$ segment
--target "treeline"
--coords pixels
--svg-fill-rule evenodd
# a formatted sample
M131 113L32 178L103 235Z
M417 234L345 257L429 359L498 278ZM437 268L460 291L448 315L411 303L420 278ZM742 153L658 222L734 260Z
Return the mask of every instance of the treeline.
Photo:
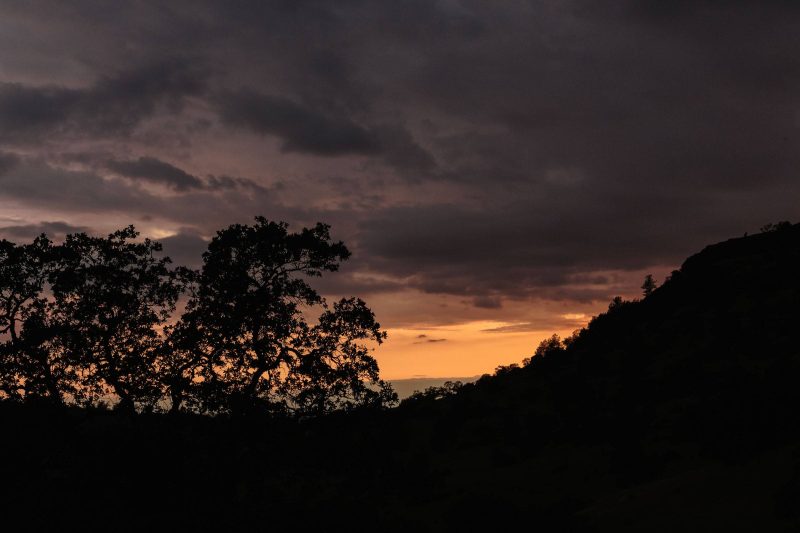
M335 270L351 255L342 242L332 242L327 225L321 224L290 234L287 224L258 217L253 225L233 225L217 233L207 248L200 271L172 265L157 241L139 240L133 225L102 238L80 233L68 235L60 245L42 235L26 245L0 240L0 398L12 401L88 406L110 402L121 411L190 411L213 414L266 413L305 416L364 407L381 407L397 402L391 387L379 379L377 363L369 352L387 336L371 311L361 299L351 298L328 304L306 280ZM311 322L306 315L315 310L321 314ZM178 318L176 308L185 302L185 308Z

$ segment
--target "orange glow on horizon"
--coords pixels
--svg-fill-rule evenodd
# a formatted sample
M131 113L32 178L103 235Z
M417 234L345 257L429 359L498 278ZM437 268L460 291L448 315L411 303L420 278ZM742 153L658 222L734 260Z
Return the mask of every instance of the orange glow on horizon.
M401 328L389 329L387 341L373 353L379 362L382 379L403 379L419 377L471 377L493 372L497 366L521 362L523 358L531 356L541 341L555 333L563 337L569 336L575 328L552 331L513 331L514 323L491 321L472 321L460 324L437 327ZM502 328L511 331L493 331ZM590 317L584 317L584 325Z

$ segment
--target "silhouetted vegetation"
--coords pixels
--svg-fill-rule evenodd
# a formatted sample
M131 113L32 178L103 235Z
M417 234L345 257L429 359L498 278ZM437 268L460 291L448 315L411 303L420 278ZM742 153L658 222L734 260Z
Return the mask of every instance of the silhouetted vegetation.
M761 227L760 230L763 233L782 231L791 229L792 225L789 221L780 221L776 223L769 223Z
M800 527L800 387L800 353L796 325L800 317L800 224L706 247L641 300L614 299L607 310L569 338L550 337L521 365L507 365L471 384L453 383L418 393L391 410L355 409L307 419L200 416L189 409L172 416L143 414L133 417L94 408L81 409L0 403L0 418L9 437L0 441L5 462L2 479L15 490L5 502L35 530L55 523L131 529L154 526L190 529L251 530L255 528L300 530L323 529L425 531L525 528L549 531L791 531ZM242 395L260 361L248 330L239 329L235 339L225 339L225 350L252 352L251 366L233 367L231 380L220 383L219 395L272 409L275 402L313 413L318 398L311 387L311 402L265 377L262 392ZM186 327L193 311L245 312L216 294L204 296L198 286L214 287L216 259L206 257L206 270L190 281L192 302L176 330ZM180 360L211 361L210 340L226 333L198 323L202 336L184 345L200 351L175 356ZM14 290L28 296L16 322L37 314L37 275L24 270L30 278ZM324 311L346 319L356 331L375 331L356 305ZM239 409L228 400L207 407L188 390L183 400L214 413ZM217 244L249 242L248 232L261 232L260 223L251 229L236 228ZM221 269L243 286L251 283L248 274L225 258ZM12 246L13 253L49 256L51 245L40 241L27 250ZM46 399L48 378L43 375L25 385ZM320 347L333 324L310 336ZM33 350L26 357L44 368L40 352ZM276 348L292 336L270 336ZM291 316L280 305L271 317ZM178 274L161 282L186 283ZM183 384L190 388L194 376L188 370ZM333 244L322 254L336 260ZM19 260L8 260L6 269L18 268ZM171 330L172 342L185 341ZM263 231L283 231L265 224Z
M641 287L644 297L649 296L657 288L657 284L653 278L652 274L646 274L645 278Z
M417 390L404 400L404 405L417 404L423 404L438 400L457 394L463 385L462 381L447 381L441 386L431 386L422 391Z
M0 393L8 400L89 406L110 401L123 412L188 409L205 413L318 415L338 410L390 405L397 400L389 385L381 381L368 342L379 344L386 337L369 308L358 298L343 299L330 306L305 280L337 269L350 255L343 243L332 241L326 224L289 234L286 224L258 218L253 226L235 225L217 233L210 243L199 272L171 265L169 259L161 256L161 245L150 240L136 241L138 234L131 226L102 238L79 233L70 235L58 246L42 236L23 246L0 240L0 334L5 335L0 362ZM189 292L185 311L176 324L170 324L180 295ZM315 308L322 312L313 326L305 318Z

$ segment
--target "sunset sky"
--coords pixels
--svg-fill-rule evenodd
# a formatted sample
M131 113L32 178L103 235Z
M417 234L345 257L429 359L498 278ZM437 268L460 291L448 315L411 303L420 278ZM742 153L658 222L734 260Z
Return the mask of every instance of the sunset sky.
M111 2L7 1L0 4L0 236L20 242L43 231L56 238L72 231L106 232L130 224L161 242L176 262L197 266L206 242L217 229L261 215L289 222L294 230L321 220L353 251L352 259L318 286L329 296L356 295L366 300L390 336L376 354L385 378L473 376L529 356L543 337L580 328L615 296L636 297L645 273L661 280L685 258L709 243L755 231L768 222L800 219L800 1L507 1L412 0Z

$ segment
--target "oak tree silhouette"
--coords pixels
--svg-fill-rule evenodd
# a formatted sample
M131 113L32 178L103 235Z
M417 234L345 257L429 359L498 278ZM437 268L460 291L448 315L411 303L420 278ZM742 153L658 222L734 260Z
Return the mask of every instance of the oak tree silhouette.
M365 406L380 406L396 401L396 396L388 385L379 379L377 362L370 354L370 344L380 344L386 335L365 303L358 298L343 299L330 306L305 279L338 270L340 262L348 258L350 253L342 242L332 242L327 224L320 224L291 234L287 224L257 217L253 226L235 224L216 234L203 257L203 265L184 315L171 332L168 366L173 370L169 385L174 412L184 403L203 412L242 414L256 412L290 413L304 415ZM310 324L305 316L314 308L322 311L316 323Z
M16 400L46 400L55 404L63 404L64 394L75 394L75 366L57 341L57 328L51 319L52 301L45 297L44 292L48 281L55 273L54 248L47 236L41 235L30 244L17 245L6 240L0 241L0 338L4 339L0 346L0 391L4 397Z
M170 269L170 259L158 256L162 245L147 239L142 242L133 242L139 235L132 225L102 238L80 233L68 235L60 250L59 264L52 281L54 301L51 319L58 323L63 336L62 341L73 360L79 365L81 374L80 398L88 402L95 402L111 393L119 398L118 409L130 413L139 408L152 408L161 396L157 362L161 337L159 331L170 318L183 287L182 269Z
M277 413L303 416L394 404L398 399L389 385L381 380L371 350L387 337L369 307L359 298L344 298L330 305L306 280L335 270L351 255L343 243L331 241L328 225L320 224L291 234L286 223L257 218L253 226L235 224L217 233L208 246L200 272L172 266L158 242L143 239L132 225L100 238L81 233L67 235L63 244L55 245L43 235L26 246L0 240L0 398L22 401L44 399L56 404L95 405L109 401L128 414L148 410L190 410L214 414ZM184 315L175 321L176 302L188 291ZM307 318L311 312L319 313L314 321Z

